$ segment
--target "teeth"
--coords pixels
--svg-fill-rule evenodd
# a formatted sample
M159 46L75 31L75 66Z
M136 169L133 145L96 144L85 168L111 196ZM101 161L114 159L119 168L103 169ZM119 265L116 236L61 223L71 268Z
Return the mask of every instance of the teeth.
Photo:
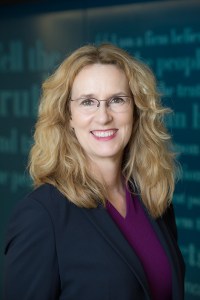
M113 130L109 131L94 131L93 134L98 137L108 137L114 135L115 131Z

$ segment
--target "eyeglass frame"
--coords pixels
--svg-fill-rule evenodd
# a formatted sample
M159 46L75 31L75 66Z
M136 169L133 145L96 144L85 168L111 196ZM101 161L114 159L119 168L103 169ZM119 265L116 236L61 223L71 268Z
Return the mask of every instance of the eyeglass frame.
M89 97L89 96L85 98L81 98L73 99L70 98L70 101L74 102L78 102L80 100L93 100L97 101L97 105L96 107L97 109L93 112L96 112L100 106L100 102L106 102L108 108L111 106L109 105L110 101L114 98L126 98L133 99L133 97L132 96L122 95L114 95L107 99L104 99L100 100L93 97ZM110 110L114 112L116 112L112 110L112 109ZM131 102L132 101L128 102L131 103Z

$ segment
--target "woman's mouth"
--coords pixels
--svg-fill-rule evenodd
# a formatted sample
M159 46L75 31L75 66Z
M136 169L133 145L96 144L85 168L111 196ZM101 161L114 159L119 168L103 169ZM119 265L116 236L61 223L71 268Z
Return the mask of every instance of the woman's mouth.
M103 140L107 139L107 140L112 138L117 134L115 133L119 130L115 129L111 129L109 130L97 130L91 131L91 132L95 138L100 139L105 139Z

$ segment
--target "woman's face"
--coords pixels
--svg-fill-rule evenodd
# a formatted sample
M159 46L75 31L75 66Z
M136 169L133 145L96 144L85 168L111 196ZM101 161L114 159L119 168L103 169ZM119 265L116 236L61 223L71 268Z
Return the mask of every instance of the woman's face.
M127 79L124 72L114 65L98 64L93 64L85 67L79 72L74 81L72 89L71 99L77 101L71 101L71 119L70 124L73 129L78 140L88 158L92 159L94 161L101 159L121 159L124 149L129 141L132 132L133 122L133 100L125 97L121 99L119 96L130 96L130 91ZM109 99L114 96L118 97L110 102L110 106L106 105L106 101L101 101L99 108L94 104L93 100L84 100L94 98L100 100ZM129 103L120 108L118 106L121 100L129 101ZM77 99L82 99L78 101Z

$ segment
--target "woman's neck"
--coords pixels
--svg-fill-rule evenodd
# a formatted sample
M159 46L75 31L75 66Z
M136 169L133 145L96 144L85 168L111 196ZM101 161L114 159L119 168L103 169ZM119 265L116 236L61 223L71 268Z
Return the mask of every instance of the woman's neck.
M99 163L99 164L96 162L92 162L90 165L92 171L94 175L105 187L107 195L107 200L112 203L112 204L124 218L126 215L127 208L126 207L126 194L124 182L121 170L121 161L108 160L104 160Z
M116 160L118 161L112 160L103 160L100 162L92 162L91 165L91 169L93 173L97 178L106 188L110 193L123 193L124 191L124 186L121 169L121 160Z
M98 180L99 180L104 184L110 188L115 188L115 187L120 185L121 181L121 160L107 159L103 159L100 161L92 161L90 164L92 172L97 176Z

